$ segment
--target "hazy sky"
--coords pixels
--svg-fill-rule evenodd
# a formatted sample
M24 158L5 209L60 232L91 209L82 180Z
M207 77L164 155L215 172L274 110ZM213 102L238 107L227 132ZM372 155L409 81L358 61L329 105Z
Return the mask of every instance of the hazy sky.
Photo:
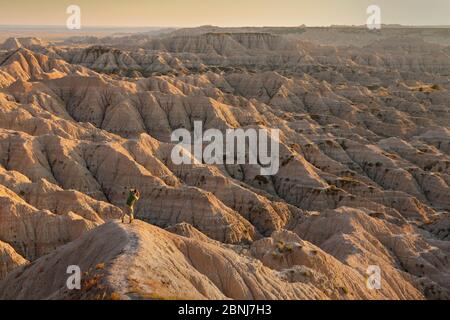
M64 25L67 19L66 8L70 5L80 5L82 12L82 26L196 26L208 24L222 26L297 26L303 24L312 26L337 24L356 25L365 24L367 18L366 9L370 4L375 4L380 6L382 10L382 23L391 24L395 23L409 25L450 25L450 0L121 0L4 0L0 0L0 25Z

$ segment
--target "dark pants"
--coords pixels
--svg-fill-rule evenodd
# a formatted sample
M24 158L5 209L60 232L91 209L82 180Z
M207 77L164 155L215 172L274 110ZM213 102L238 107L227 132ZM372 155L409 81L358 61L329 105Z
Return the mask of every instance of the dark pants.
M125 224L125 217L127 214L130 218L130 224L134 219L134 207L132 206L126 206L126 207L123 214L121 219L123 224L124 222Z

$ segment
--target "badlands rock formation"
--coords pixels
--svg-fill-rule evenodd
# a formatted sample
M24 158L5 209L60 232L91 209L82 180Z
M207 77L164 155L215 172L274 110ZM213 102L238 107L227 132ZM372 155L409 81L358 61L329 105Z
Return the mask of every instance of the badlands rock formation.
M294 234L275 234L273 238L267 238L254 243L255 258L242 255L211 241L176 235L140 221L132 225L123 225L111 221L77 240L36 261L32 265L17 270L8 278L0 284L3 299L78 299L83 298L160 299L176 298L189 299L293 299L385 298L389 297L408 298L420 298L421 294L413 287L403 288L404 292L395 293L389 287L385 292L369 291L365 288L365 280L362 275L327 254L312 244L302 240ZM77 264L86 272L82 288L79 292L67 290L65 271L67 264ZM290 253L286 253L286 260L272 255L266 257L267 252L276 252L273 242L284 238L293 248ZM32 277L37 272L41 273L39 277ZM83 251L82 257L75 254Z
M450 108L450 38L449 29L387 28L378 34L357 28L220 28L207 26L158 34L144 34L98 39L94 37L69 39L62 43L50 43L32 38L9 39L0 47L0 299L15 299L450 299ZM171 133L180 127L193 131L195 121L201 121L204 129L280 129L280 169L274 176L262 176L257 165L206 164L201 159L182 165L173 163ZM141 198L136 207L136 222L126 226L119 223L130 187L141 190ZM69 290L66 285L68 267L77 264L83 272L81 290ZM367 284L370 265L381 269L381 289L371 289Z
M6 275L14 269L18 267L27 263L27 261L14 250L10 245L0 241L0 280L6 277Z

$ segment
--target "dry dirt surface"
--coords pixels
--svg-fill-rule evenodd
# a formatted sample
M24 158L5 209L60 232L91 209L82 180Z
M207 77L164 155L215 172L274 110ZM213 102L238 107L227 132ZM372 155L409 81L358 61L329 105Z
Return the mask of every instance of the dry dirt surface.
M376 33L360 28L222 28L207 26L166 32L110 37L76 37L55 43L33 37L7 39L0 47L0 299L450 299L450 28L388 28ZM171 160L171 132L182 127L192 131L195 121L201 121L204 129L280 129L280 170L274 176L262 176L256 165L208 165L199 161L178 166ZM141 191L134 223L123 225L120 221L130 186ZM68 266L78 265L82 272L81 290L68 290ZM381 271L381 289L368 287L368 267L377 265Z

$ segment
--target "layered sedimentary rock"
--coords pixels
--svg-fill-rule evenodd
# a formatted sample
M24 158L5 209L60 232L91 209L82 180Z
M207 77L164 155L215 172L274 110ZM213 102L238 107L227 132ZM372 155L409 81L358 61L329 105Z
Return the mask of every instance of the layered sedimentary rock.
M42 299L109 298L134 299L276 299L344 299L383 298L383 294L365 289L365 278L333 258L329 256L313 245L291 236L295 247L290 255L295 257L292 261L293 265L287 265L282 270L279 261L275 266L262 257L263 263L257 259L240 255L230 249L206 240L178 236L141 222L128 226L111 222L87 234L78 240L57 250L48 256L37 260L32 266L21 268L0 284L1 298L12 299L38 298ZM66 268L73 264L77 264L82 268L84 279L81 290L68 290L66 286ZM253 245L259 253L271 246L261 240ZM422 296L413 287L409 292L405 294L407 298L417 298ZM86 252L81 259L73 254L81 251ZM41 270L38 278L32 276L37 270ZM42 285L48 281L51 285Z
M10 245L0 241L0 280L6 277L8 273L22 265L26 264L28 261L18 254Z
M376 34L355 29L263 28L224 29L206 27L186 29L160 35L137 35L100 39L71 39L62 44L50 44L34 39L9 39L0 50L0 280L0 298L132 298L343 299L448 299L450 287L448 239L450 200L450 59L445 41L446 31L413 29L411 38L401 38L405 30L384 31ZM279 170L272 176L262 176L258 164L209 164L186 150L193 163L176 164L170 155L176 143L170 139L174 130L184 128L192 133L195 122L201 122L204 129L280 129ZM138 221L130 226L118 225L130 187L139 189L142 195L134 210ZM64 287L67 265L79 265L88 275L82 291L69 291ZM381 268L383 288L371 291L366 284L368 266ZM356 37L353 46L346 46L349 37ZM49 271L56 263L58 272Z

